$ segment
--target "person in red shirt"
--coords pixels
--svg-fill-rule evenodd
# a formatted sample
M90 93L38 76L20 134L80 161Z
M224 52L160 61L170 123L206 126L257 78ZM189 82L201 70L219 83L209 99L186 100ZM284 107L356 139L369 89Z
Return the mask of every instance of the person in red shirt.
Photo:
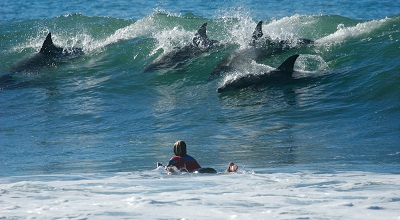
M181 171L194 172L200 169L201 167L198 163L194 158L187 154L186 145L185 141L179 140L174 145L174 153L176 155L172 157L169 162L165 169L169 172L173 173L177 171L177 170Z

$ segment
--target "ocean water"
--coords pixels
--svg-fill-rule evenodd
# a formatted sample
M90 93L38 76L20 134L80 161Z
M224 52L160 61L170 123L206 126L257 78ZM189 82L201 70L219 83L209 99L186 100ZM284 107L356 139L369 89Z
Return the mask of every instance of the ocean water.
M267 1L101 1L89 2L77 0L61 2L38 0L34 1L4 1L0 3L0 145L0 218L5 219L383 219L400 219L400 10L398 1ZM277 39L307 38L315 41L315 45L274 54L259 62L252 61L219 77L209 78L210 73L232 52L247 46L256 25L262 19L264 34ZM301 54L295 65L298 80L287 83L268 83L263 86L218 95L216 89L230 79L239 75L265 71L278 66L288 57L296 53ZM147 66L163 54L189 44L195 32L204 22L208 22L207 33L210 38L218 40L226 46L178 63L174 66L145 72ZM48 32L52 33L54 43L60 47L81 47L86 54L38 70L12 74L8 79L10 71L15 64L38 52ZM181 139L188 143L188 152L204 167L215 167L219 174L193 174L167 175L163 169L156 169L156 162L166 163L170 159L174 142ZM240 172L228 175L223 173L231 160L238 164Z

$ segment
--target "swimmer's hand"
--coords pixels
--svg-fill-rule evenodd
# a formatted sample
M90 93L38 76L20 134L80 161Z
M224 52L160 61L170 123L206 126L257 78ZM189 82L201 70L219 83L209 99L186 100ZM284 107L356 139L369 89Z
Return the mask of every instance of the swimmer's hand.
M165 166L165 170L169 173L167 174L174 174L179 172L179 171L176 166L168 166L166 168Z

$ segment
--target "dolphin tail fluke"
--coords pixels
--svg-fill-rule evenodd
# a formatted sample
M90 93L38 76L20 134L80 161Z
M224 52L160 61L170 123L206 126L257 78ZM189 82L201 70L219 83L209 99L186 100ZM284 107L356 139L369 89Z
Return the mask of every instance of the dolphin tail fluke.
M260 21L257 25L254 31L252 36L253 40L257 40L263 36L262 27L262 21Z
M294 54L296 55L293 55L285 60L277 69L284 72L293 72L294 66L295 61L296 61L299 56L299 54Z
M51 33L49 33L46 38L43 44L39 53L49 54L50 53L55 53L60 52L60 49L61 49L62 52L62 48L60 48L56 47L53 43L51 35Z

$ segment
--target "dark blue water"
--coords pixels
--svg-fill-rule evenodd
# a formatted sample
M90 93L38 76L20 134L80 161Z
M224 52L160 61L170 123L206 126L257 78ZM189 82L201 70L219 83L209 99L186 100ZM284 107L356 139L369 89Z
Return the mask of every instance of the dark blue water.
M151 170L157 161L166 162L172 154L172 144L180 138L188 143L189 153L197 158L200 164L223 169L229 160L264 173L266 168L276 168L294 172L307 169L324 171L341 170L355 170L398 173L400 161L400 28L400 10L396 1L310 1L306 2L278 1L267 2L261 1L148 1L144 2L114 1L79 1L55 2L42 0L33 2L19 1L7 1L0 3L0 72L4 75L18 62L38 52L47 33L51 30L55 45L66 47L82 47L86 55L62 62L34 73L28 72L14 74L12 82L2 81L0 95L0 176L82 173L100 173ZM295 67L303 73L302 80L287 84L271 83L256 89L246 89L221 95L215 90L236 72L212 80L208 79L210 72L233 50L247 43L258 20L264 20L264 33L277 38L308 38L318 42L315 46L293 50L272 56L260 63L249 63L244 73L259 68L276 67L285 59L296 52L301 55ZM171 51L174 47L188 44L196 30L203 22L208 22L208 36L233 46L210 52L186 61L178 68L167 68L144 73L144 69L164 51Z

